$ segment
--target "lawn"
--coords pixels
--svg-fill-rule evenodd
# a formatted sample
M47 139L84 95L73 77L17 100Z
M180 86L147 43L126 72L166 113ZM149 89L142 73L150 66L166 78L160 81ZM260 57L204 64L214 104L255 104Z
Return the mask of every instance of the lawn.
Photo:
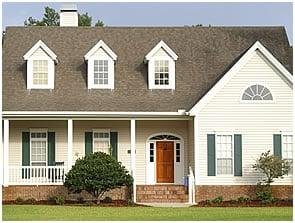
M252 208L248 207L236 208L223 208L219 207L203 208L197 208L193 207L189 208L165 208L143 207L110 207L64 206L32 205L3 205L3 220L84 220L252 220L292 220L292 207L258 207Z

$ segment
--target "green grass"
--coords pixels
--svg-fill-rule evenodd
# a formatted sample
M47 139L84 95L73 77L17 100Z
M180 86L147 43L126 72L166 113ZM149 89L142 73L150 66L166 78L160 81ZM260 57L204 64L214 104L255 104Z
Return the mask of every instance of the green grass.
M251 208L247 207L239 208L223 208L219 207L211 208L203 207L205 208L197 208L193 207L189 208L165 208L143 207L110 207L64 206L32 205L3 205L3 220L84 220L288 220L292 220L292 207L261 207Z

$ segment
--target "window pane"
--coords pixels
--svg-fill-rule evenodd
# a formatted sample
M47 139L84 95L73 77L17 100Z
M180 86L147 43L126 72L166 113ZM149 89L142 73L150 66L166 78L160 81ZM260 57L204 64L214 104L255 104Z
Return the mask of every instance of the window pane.
M242 100L273 100L272 94L271 93L265 86L257 84L256 84L247 88L244 92L242 98Z
M155 85L169 85L169 61L167 60L159 60L155 61Z
M108 80L108 60L96 60L97 68L94 65L94 84L99 85L108 85L109 81Z
M33 60L33 84L36 85L47 85L48 83L48 61L46 60Z
M232 174L232 155L233 157L232 150L233 150L232 145L232 136L230 135L217 135L216 138L216 147L217 167L217 174L227 175L228 174Z

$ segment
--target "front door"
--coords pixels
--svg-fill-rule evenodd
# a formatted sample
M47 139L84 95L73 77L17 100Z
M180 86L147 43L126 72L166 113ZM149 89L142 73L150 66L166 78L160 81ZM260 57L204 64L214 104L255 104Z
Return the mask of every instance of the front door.
M156 156L157 164L156 168L157 176L157 183L174 183L174 142L172 141L161 141L156 143Z

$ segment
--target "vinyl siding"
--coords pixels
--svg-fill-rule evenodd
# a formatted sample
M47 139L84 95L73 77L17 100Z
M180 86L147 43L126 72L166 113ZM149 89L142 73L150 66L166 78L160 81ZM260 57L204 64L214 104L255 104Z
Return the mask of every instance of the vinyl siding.
M200 170L199 184L255 184L261 175L254 172L252 166L261 153L270 150L273 152L273 134L280 133L280 131L292 131L292 105L292 88L281 78L281 74L267 61L261 53L256 51L252 58L237 73L213 98L201 111L198 116L200 136L200 155L197 162ZM207 177L207 135L212 133L235 134L242 134L242 142L243 165L242 169L243 173L243 177L225 176L219 176ZM256 102L257 103L245 102L240 101L243 92L247 87L255 83L259 83L267 87L273 95L274 101L270 103ZM282 180L278 180L276 184L292 184L292 176L288 176Z
M40 47L31 55L35 57L39 57L48 56L49 58L49 55Z

